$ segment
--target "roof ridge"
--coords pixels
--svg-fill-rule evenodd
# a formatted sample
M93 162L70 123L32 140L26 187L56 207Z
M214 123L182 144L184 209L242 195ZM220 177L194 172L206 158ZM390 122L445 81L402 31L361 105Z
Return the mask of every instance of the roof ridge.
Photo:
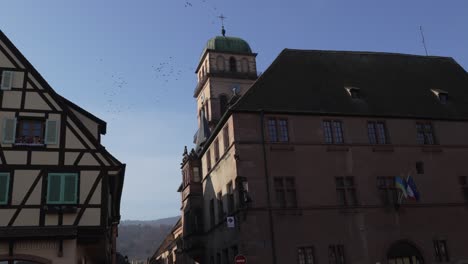
M326 53L346 54L367 55L376 55L397 56L413 57L430 58L436 58L453 59L453 57L448 56L444 56L428 55L430 56L423 55L404 53L394 52L372 51L365 51L343 50L328 50L306 49L297 49L285 48L282 53L285 52L305 52Z

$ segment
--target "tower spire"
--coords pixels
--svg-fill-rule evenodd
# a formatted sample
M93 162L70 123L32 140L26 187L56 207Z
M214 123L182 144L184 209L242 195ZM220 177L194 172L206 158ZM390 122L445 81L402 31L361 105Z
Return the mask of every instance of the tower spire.
M219 16L217 17L220 18L220 19L222 23L222 28L221 32L224 37L226 33L226 31L224 25L224 20L227 18L222 14Z

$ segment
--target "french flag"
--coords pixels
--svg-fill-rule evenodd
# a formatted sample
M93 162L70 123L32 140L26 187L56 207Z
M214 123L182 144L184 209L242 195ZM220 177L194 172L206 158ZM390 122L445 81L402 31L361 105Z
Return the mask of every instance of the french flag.
M413 178L412 176L408 176L406 183L406 189L407 195L409 199L419 201L420 197L420 196Z

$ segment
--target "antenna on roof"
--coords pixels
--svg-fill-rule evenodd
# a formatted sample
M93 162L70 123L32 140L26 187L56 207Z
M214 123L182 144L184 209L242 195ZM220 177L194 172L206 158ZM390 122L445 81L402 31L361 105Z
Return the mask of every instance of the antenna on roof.
M420 26L420 31L422 39L422 41L425 51L426 56L428 56L428 53L426 45L423 31L422 26Z

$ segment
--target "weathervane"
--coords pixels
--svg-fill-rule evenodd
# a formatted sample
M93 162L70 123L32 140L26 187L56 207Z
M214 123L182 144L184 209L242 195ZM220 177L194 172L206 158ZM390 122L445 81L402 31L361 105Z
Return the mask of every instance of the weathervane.
M226 32L225 28L224 27L224 21L226 18L222 13L221 15L217 17L221 20L222 24L222 35L225 36Z

